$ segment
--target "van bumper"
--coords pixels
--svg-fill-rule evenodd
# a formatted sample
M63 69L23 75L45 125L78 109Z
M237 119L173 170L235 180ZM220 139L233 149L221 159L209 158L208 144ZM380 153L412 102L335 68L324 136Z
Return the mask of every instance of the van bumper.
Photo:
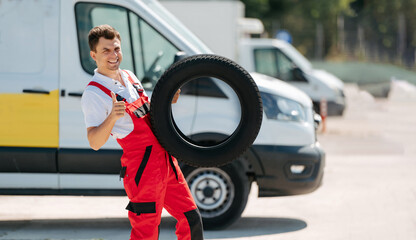
M325 153L318 143L307 146L281 146L259 145L253 145L252 147L261 160L264 175L258 175L257 173L256 179L259 189L259 197L285 196L309 193L315 190L321 185L324 171L325 161Z

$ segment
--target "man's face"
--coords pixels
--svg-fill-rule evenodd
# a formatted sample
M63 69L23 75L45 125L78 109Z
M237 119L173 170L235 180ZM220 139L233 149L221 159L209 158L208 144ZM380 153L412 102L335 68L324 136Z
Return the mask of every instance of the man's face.
M121 44L119 39L115 38L111 40L101 37L98 42L95 53L94 50L90 52L91 57L95 60L97 65L98 69L104 72L118 70L119 66L122 61L122 57Z

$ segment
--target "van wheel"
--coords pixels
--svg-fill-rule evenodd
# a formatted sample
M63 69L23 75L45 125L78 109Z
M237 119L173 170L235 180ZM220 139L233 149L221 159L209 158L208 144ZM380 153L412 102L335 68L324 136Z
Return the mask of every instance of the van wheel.
M152 94L150 111L151 123L153 131L160 143L168 152L179 160L188 165L199 167L215 167L224 165L240 156L254 141L260 129L262 118L262 103L258 88L249 73L237 64L232 61L220 56L203 54L185 58L173 64L162 76L156 85ZM172 115L171 100L178 89L189 81L202 77L211 77L219 79L225 82L234 90L239 99L241 107L241 117L240 122L234 132L224 140L209 146L201 144L184 135L176 125Z
M185 165L181 168L187 181L192 194L201 214L203 222L204 229L210 230L215 229L224 229L239 219L246 206L251 185L247 176L235 162L218 168L197 168Z

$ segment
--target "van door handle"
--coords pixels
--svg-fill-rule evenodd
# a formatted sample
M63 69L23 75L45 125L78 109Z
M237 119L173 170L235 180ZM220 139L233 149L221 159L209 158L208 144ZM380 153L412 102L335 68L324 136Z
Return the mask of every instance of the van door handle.
M29 93L44 94L50 94L50 93L49 91L41 90L27 89L23 89L23 93Z
M68 96L78 97L82 97L82 94L84 93L80 92L68 92Z

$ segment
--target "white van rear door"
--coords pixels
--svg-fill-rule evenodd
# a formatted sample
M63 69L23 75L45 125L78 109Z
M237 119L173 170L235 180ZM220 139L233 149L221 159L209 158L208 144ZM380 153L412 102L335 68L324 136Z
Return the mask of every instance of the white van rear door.
M1 54L0 63L0 102L1 116L8 116L0 118L0 146L39 147L58 147L58 76L59 62L58 41L59 37L58 26L58 8L59 4L49 0L39 1L2 1L0 7L0 50Z
M58 137L59 75L59 2L51 0L29 0L25 1L0 1L0 8L0 113L0 188L57 188L57 176L56 153L59 143ZM2 180L4 176L8 180Z

